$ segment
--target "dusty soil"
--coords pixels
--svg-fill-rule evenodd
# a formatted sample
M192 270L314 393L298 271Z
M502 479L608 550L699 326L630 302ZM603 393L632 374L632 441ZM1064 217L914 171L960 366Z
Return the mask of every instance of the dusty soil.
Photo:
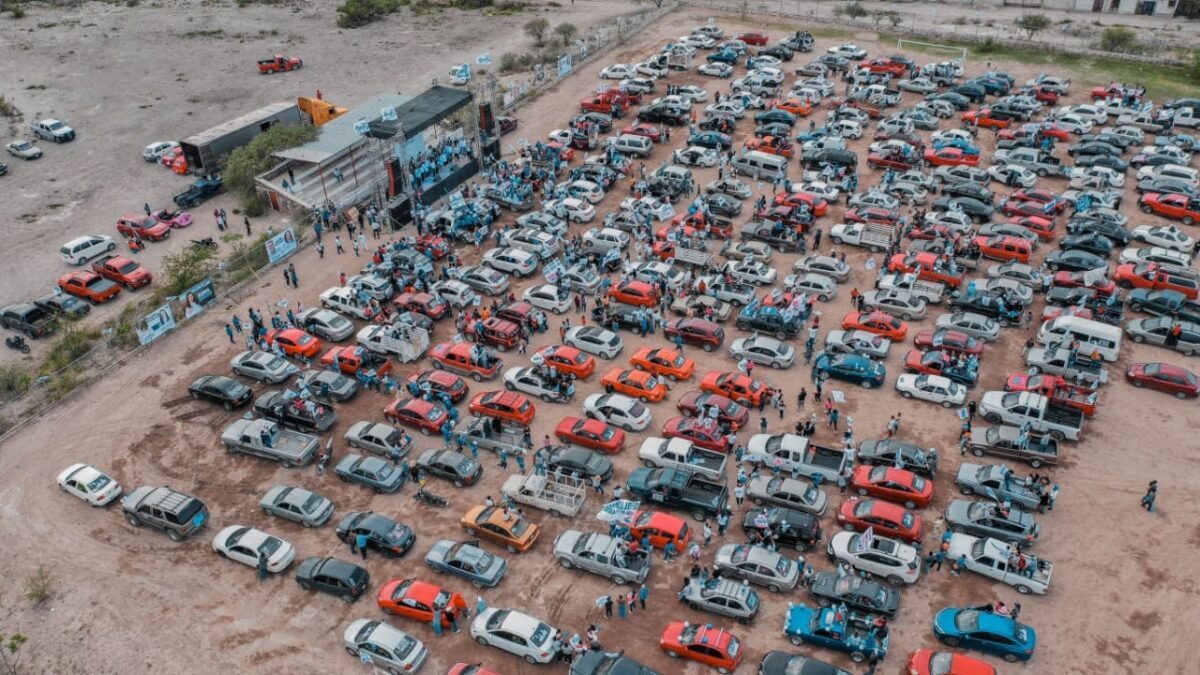
M256 502L273 483L299 484L319 491L334 500L339 511L375 509L415 526L420 542L404 560L368 559L373 592L384 579L401 576L433 577L420 560L434 539L462 536L456 520L469 506L497 493L505 473L487 461L482 486L459 491L441 482L432 487L452 502L442 511L412 506L410 486L395 496L378 496L307 469L290 471L253 459L229 458L216 436L235 415L186 399L186 384L202 373L222 373L238 347L229 344L221 328L230 315L254 307L267 312L282 298L312 304L340 270L354 270L366 261L331 255L323 261L310 249L295 257L304 291L281 289L274 274L244 304L216 308L189 330L166 337L138 362L122 368L8 441L4 449L0 564L9 571L2 598L4 630L27 633L30 668L37 672L146 672L185 662L192 672L220 672L232 668L282 672L349 672L359 666L340 649L341 631L353 618L382 616L369 597L354 605L304 593L287 577L257 583L253 570L214 557L208 539L226 524L243 523L262 527L295 543L299 555L349 555L328 526L314 531L263 517ZM1004 672L1050 673L1189 672L1187 651L1178 647L1179 629L1198 620L1192 551L1200 544L1200 525L1194 505L1200 490L1184 476L1197 468L1195 403L1135 390L1120 380L1130 361L1184 361L1162 350L1129 344L1111 371L1099 414L1087 424L1083 441L1067 447L1065 464L1050 473L1064 487L1056 510L1039 518L1045 527L1036 551L1057 564L1053 586L1047 598L1019 598L1011 588L936 571L903 592L902 609L893 625L892 652L879 672L898 673L908 652L936 644L929 630L932 615L942 607L994 601L1023 602L1023 618L1039 632L1038 653L1027 667L998 664ZM510 557L511 569L501 586L484 594L489 605L522 608L572 632L598 622L603 640L665 673L707 673L704 667L669 661L656 647L663 624L680 618L726 625L725 620L678 606L673 595L687 569L685 564L657 565L649 580L651 608L623 621L599 617L592 599L614 591L608 580L558 568L549 552L555 535L568 527L597 530L594 495L574 522L531 514L546 530L533 552ZM116 508L98 512L58 492L52 482L59 469L82 460L109 471L128 487L164 483L199 495L213 512L210 528L184 545L125 524ZM843 385L858 439L881 437L889 415L903 411L902 436L939 448L943 458L924 541L937 541L939 512L956 494L952 481L960 459L951 453L958 425L953 413L926 403L905 401L887 387L868 392ZM428 627L397 618L394 623L431 644L429 672L442 672L457 659L484 663L504 673L563 672L564 667L534 668L500 652L478 646L465 634L435 638ZM787 603L807 600L805 592L776 596L763 592L764 607L753 628L728 624L746 643L744 673L753 670L765 651L791 648L779 634ZM561 123L595 81L578 76L521 111L521 135L536 139ZM1007 373L1019 368L1024 332L1012 329L986 351L979 392L1000 388ZM609 59L630 62L703 21L701 14L678 13ZM57 591L43 608L31 609L19 598L20 582L41 562L54 565ZM380 420L387 398L366 391L340 409L334 436L341 456L341 434L357 419ZM767 411L771 431L790 429L797 418L795 395L809 375L799 366L764 376L787 392L787 419ZM848 289L870 287L865 254L848 248L855 276L823 311L823 333L849 310ZM615 457L618 480L638 465L635 448L675 411L671 401L654 405L655 422L648 433L631 435L628 451ZM576 406L540 404L531 434L539 439ZM122 180L166 195L168 180L150 167ZM726 353L708 355L689 349L701 372L735 367ZM1137 506L1145 484L1160 480L1159 512L1151 516ZM348 82L354 60L346 57L339 69L311 82L336 98L328 81ZM662 340L625 334L626 354ZM673 74L668 82L728 86L690 74ZM614 209L626 190L620 185L602 202L601 214ZM802 650L849 668L849 660L828 650ZM887 364L894 377L906 348L898 344ZM995 63L1023 80L1034 74L1017 64ZM866 32L853 38L873 52L884 50ZM474 599L470 586L445 577L438 580ZM578 401L599 388L595 376L580 387ZM214 225L201 218L194 235L214 235ZM72 634L73 649L59 649L54 636ZM556 341L553 331L536 337L530 349ZM834 432L821 425L816 440L835 443ZM124 141L121 152L133 156L140 138ZM795 256L776 256L773 263L783 272ZM695 385L683 382L670 394L672 402ZM819 552L809 559L819 570L831 567ZM821 222L825 229L839 220L842 206ZM748 119L739 126L738 142L754 128ZM433 339L448 339L451 328L441 324ZM649 162L658 164L670 150L659 147ZM428 366L424 363L399 367L404 375ZM879 175L866 172L863 184L877 183ZM701 185L716 171L699 171ZM725 19L726 31L744 27ZM147 92L167 88L147 81ZM818 52L835 41L821 38Z

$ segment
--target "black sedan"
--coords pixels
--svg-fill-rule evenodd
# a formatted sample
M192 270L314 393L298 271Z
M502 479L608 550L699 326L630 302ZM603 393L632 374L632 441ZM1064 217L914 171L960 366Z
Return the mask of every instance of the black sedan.
M872 580L853 575L839 578L836 572L825 571L814 574L809 590L814 599L823 607L841 604L852 610L878 614L893 617L899 609L899 592L895 587Z
M779 123L787 125L790 128L794 126L797 120L796 116L787 111L779 109L772 109L756 114L754 119L756 123L760 125L774 123Z
M942 191L942 195L953 197L966 197L981 202L986 205L993 203L994 196L991 190L984 186L977 183L969 182L957 182L955 183L948 183L943 186Z
M1118 245L1128 245L1132 239L1132 235L1128 229L1123 226L1111 221L1081 220L1073 220L1067 224L1067 231L1072 234L1087 233L1093 233L1105 237Z
M368 548L390 558L403 556L415 543L416 535L410 528L387 517L373 512L349 512L339 523L336 529L337 538L346 545L355 541L358 534L366 535Z
M571 118L569 125L574 126L579 123L584 122L596 125L601 132L608 132L612 130L613 122L613 116L598 112L588 111L577 115Z
M1144 194L1149 192L1182 194L1186 196L1195 196L1200 195L1200 190L1191 184L1179 179L1167 177L1152 177L1138 180L1136 187L1137 194Z
M769 136L782 137L786 137L790 135L791 131L791 126L787 124L778 122L763 124L756 128L754 133L756 137L761 138Z
M685 123L685 114L680 111L676 108L663 104L652 104L639 110L637 114L637 119L642 122L659 123L675 126L681 125Z
M1092 142L1085 142L1069 147L1067 151L1069 155L1076 157L1092 155L1100 155L1121 156L1123 149L1100 141L1094 141Z
M735 130L737 121L730 116L719 115L717 116L709 117L700 121L698 128L702 130L716 131L727 134L732 134Z
M971 100L960 93L952 91L945 91L947 92L933 93L926 96L926 100L932 101L941 100L948 102L958 111L965 111L971 106Z
M555 471L567 475L587 479L598 475L602 482L609 480L613 472L613 465L611 461L599 453L582 447L570 445L555 445L548 449L547 465L550 471Z
M1104 143L1122 150L1126 149L1131 145L1132 141L1129 137L1107 132L1099 132L1101 133L1085 134L1079 137L1079 143L1084 143L1095 142Z
M252 390L244 384L226 376L216 375L218 376L203 376L194 381L188 388L189 395L195 400L204 399L219 403L228 411L246 404L252 399Z
M996 211L992 205L971 197L941 197L932 204L933 211L961 211L974 222L979 223L988 222Z
M1085 271L1107 267L1107 260L1089 252L1077 249L1071 250L1060 250L1052 251L1046 256L1045 263L1052 270Z
M296 580L303 590L315 590L334 595L348 602L354 602L363 594L369 583L369 573L365 569L354 564L333 557L310 557L303 561L297 569Z
M1116 156L1100 154L1093 154L1091 155L1083 155L1075 157L1075 167L1103 166L1123 173L1128 170L1129 164Z
M716 194L708 195L704 199L709 209L714 215L728 218L732 218L738 216L744 207L742 201L728 195L721 193Z
M1060 241L1060 247L1064 250L1080 250L1107 258L1113 250L1114 244L1110 239L1096 232L1087 231L1068 235Z
M759 675L851 675L849 672L813 657L776 650L768 652L762 659L758 671Z
M475 485L482 473L482 467L479 462L453 450L441 448L426 450L418 458L416 464L423 471L451 482L457 487Z
M908 470L923 476L930 477L936 472L937 464L935 457L913 442L894 439L881 439L879 440L866 440L859 445L858 458L861 463L876 466L892 466Z

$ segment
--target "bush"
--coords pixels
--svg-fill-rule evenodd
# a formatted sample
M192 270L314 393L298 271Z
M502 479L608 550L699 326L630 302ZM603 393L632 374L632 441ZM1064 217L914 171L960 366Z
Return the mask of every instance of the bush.
M36 606L48 599L52 592L52 588L55 581L50 568L44 565L39 565L36 572L26 580L24 596Z
M246 145L231 152L223 174L225 187L242 198L245 203L244 208L248 208L255 195L255 177L275 166L276 160L272 157L273 153L312 141L318 136L317 127L305 125L291 126L277 125L253 139Z
M870 13L857 2L850 2L845 11L846 15L852 18L862 18L868 15Z
M466 10L479 9L492 6L493 4L493 0L453 0L451 4L457 8Z
M1200 49L1195 49L1192 53L1190 72L1191 79L1195 82L1200 83Z
M560 37L564 46L564 47L569 46L571 40L578 32L578 28L574 24L567 22L563 22L556 26L554 30Z
M338 14L337 23L340 28L355 28L363 26L381 19L385 16L396 12L399 8L407 3L400 0L348 0L336 8Z
M952 22L954 25L961 26L967 25L968 21L967 17L961 16L957 16Z
M43 373L50 373L60 370L86 354L93 348L93 343L101 337L101 331L92 327L70 327L63 331L59 340L52 347L41 369Z
M543 46L546 33L549 29L549 24L547 20L543 18L529 20L523 27L524 32L530 37L534 39L539 47Z
M1042 14L1023 14L1016 22L1017 27L1026 32L1027 39L1032 39L1036 33L1046 29L1051 25L1051 20L1046 16Z
M25 393L29 388L33 378L28 372L16 365L9 364L0 367L0 399L9 399L17 397Z
M1137 40L1137 33L1130 29L1123 27L1115 26L1104 29L1098 44L1099 50L1122 53L1136 53L1141 50Z
M210 275L213 267L212 259L216 257L215 249L208 247L186 247L166 255L162 262L162 276L165 277L161 286L161 292L169 296L178 295Z

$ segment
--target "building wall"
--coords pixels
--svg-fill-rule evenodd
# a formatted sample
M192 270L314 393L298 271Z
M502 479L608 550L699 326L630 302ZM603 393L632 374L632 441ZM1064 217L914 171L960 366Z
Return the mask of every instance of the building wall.
M1137 14L1140 6L1148 0L1001 0L1004 6L1055 11L1079 12L1111 14ZM1153 6L1152 12L1141 12L1142 14L1167 17L1175 15L1178 0L1149 0ZM978 4L965 0L959 0L963 4Z

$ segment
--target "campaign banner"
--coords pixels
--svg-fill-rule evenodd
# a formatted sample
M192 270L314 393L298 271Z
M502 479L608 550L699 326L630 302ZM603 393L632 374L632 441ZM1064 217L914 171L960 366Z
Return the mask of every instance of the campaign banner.
M175 320L168 302L136 322L135 328L140 344L145 345L154 341L176 326Z
M183 305L184 319L191 319L203 312L205 308L213 303L216 297L212 279L207 278L188 289L188 290L176 299Z
M297 249L297 239L293 228L289 227L288 229L266 241L265 245L269 263L274 264L290 255Z
M572 56L569 54L564 54L558 61L558 73L559 79L566 76L573 70Z

